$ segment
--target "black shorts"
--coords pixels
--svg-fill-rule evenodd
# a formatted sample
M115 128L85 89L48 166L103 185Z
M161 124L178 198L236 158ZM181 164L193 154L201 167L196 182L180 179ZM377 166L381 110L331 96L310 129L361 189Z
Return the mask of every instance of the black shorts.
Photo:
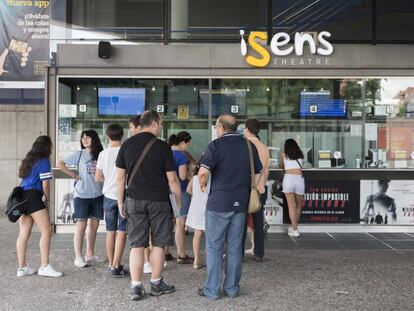
M46 208L46 204L42 201L43 193L36 189L29 189L31 190L26 190L24 196L28 199L28 203L26 204L26 208L24 212L24 214L29 215L33 213Z
M174 246L173 226L173 219L169 201L146 201L127 198L125 204L125 208L127 216L127 233L130 243L130 248L149 247L149 236L151 233L151 245L157 247Z

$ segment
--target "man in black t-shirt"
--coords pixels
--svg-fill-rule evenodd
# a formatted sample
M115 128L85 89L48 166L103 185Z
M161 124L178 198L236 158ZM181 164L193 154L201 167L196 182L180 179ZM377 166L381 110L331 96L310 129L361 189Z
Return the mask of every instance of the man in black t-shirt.
M127 232L131 249L130 257L131 287L131 300L141 300L145 294L144 288L141 282L144 262L144 248L149 247L149 234L151 233L152 250L151 255L151 295L156 296L175 292L175 287L166 284L161 276L164 262L164 247L174 245L172 216L170 207L169 190L174 194L178 206L181 207L181 189L176 172L175 164L171 148L168 144L158 139L152 145L145 156L135 175L128 183L128 195L124 203L124 193L126 176L131 173L134 164L140 156L147 144L160 134L162 127L162 120L159 114L152 110L148 110L142 115L140 120L142 131L125 141L122 145L116 161L117 171L117 184L118 204L121 215L127 217Z

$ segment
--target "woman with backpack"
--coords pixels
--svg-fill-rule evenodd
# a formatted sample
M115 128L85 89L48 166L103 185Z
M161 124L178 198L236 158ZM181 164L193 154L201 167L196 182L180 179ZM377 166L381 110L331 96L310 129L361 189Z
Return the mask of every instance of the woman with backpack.
M75 256L74 265L80 268L86 267L89 263L100 262L94 251L97 232L100 220L103 219L103 206L102 183L95 182L95 176L96 166L99 154L103 149L99 136L96 131L90 129L82 132L80 141L81 149L71 154L59 162L59 169L74 179L75 196L74 201L74 206L75 210L74 217L76 220L76 228L74 236L74 246ZM82 258L82 251L85 232L88 226L87 239L87 247L85 259ZM67 166L76 166L78 173L71 171Z
M49 181L52 177L50 160L49 159L52 152L52 142L49 136L39 136L35 141L31 149L21 163L19 170L19 176L22 180L21 186L24 191L24 196L28 201L24 213L19 219L19 234L16 245L19 265L17 273L17 277L22 277L36 273L36 270L30 267L26 261L26 257L28 242L34 222L39 227L41 235L39 245L40 246L41 264L37 272L39 276L55 277L59 277L63 274L53 269L49 262L50 241L52 232L49 217L48 208L48 204L50 196L49 187Z

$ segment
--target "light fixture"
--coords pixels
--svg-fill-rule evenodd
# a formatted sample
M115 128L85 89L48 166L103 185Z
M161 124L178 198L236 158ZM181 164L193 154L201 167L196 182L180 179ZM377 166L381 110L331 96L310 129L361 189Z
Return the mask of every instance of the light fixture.
M225 86L225 92L229 91L228 90L227 86L226 88Z
M154 91L156 90L155 85L153 83L151 90Z
M249 92L250 92L250 90L249 86L247 86L246 91Z
M321 90L321 92L325 90L321 87L320 92Z
M270 92L270 88L269 85L266 89L267 92Z
M80 91L80 87L81 86L77 85L76 90L79 91Z
M197 90L197 88L194 84L193 89L193 91L196 92Z

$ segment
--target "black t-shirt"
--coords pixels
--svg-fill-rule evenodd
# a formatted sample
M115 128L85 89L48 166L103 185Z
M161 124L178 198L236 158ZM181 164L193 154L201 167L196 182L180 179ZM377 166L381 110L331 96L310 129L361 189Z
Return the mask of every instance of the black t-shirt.
M160 201L169 201L169 189L168 180L165 172L176 171L172 150L168 144L158 139L151 147L143 160L135 175L128 186L128 195L132 198L137 200ZM140 156L146 145L155 137L152 133L145 132L133 136L125 141L120 148L116 162L117 168L126 169L127 174L131 172L134 164Z

